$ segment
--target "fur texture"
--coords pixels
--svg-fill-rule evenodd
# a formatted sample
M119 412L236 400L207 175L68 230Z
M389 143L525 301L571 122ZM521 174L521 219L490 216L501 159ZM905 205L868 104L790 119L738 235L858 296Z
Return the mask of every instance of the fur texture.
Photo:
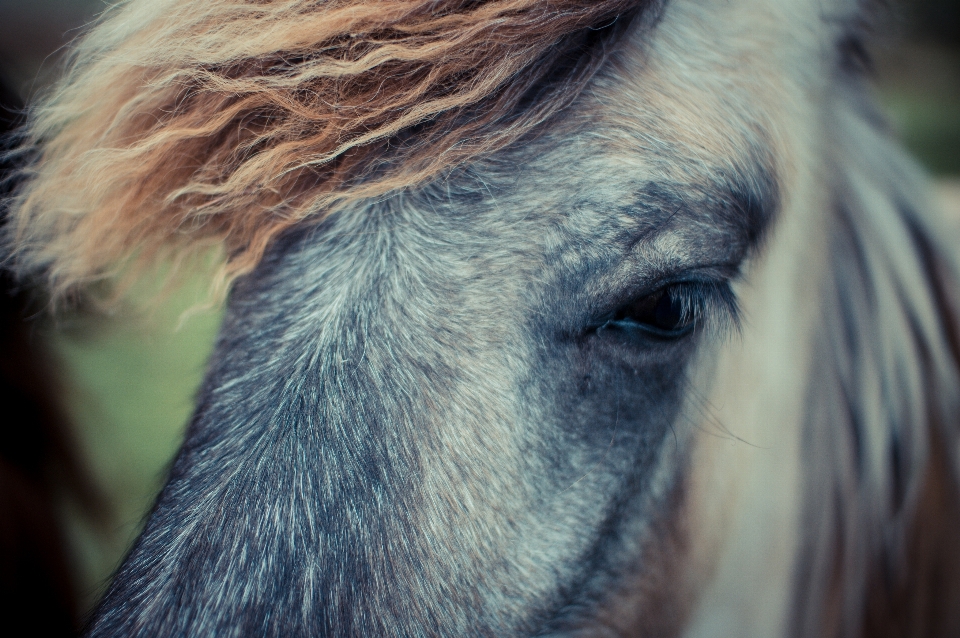
M32 130L40 150L32 181L17 201L23 259L50 267L54 286L84 279L127 250L154 254L169 236L225 240L238 280L187 438L145 529L90 623L90 635L689 636L953 636L958 631L960 392L956 251L924 196L923 180L884 131L857 63L866 9L858 2L806 0L674 0L664 5L533 3L131 3L89 36L74 73L40 110ZM127 138L144 181L126 192L114 173L97 173L69 191L57 175L86 175L86 160L122 158ZM92 252L69 243L82 229L123 240L78 270L68 264ZM371 130L338 118L338 101L312 87L336 75L351 116L370 116ZM402 69L416 82L367 84L363 73ZM81 77L123 93L124 110L96 97ZM100 206L117 193L142 193L135 208ZM244 119L266 94L284 106ZM90 110L63 110L68 95L90 96ZM110 64L152 71L135 77L111 75ZM367 114L369 99L405 107ZM391 28L377 32L350 27L373 19ZM244 94L252 77L273 89ZM42 192L84 205L53 206ZM323 151L299 143L321 138L333 144ZM428 58L404 59L413 41ZM305 103L328 114L315 123Z
M71 70L31 118L22 152L36 156L29 169L33 177L13 206L17 250L26 265L43 268L57 293L97 278L125 260L141 266L169 253L214 243L226 247L228 280L253 268L276 235L310 217L321 218L348 203L415 186L445 170L511 143L566 106L605 58L603 41L623 30L646 2L631 0L581 1L502 0L494 2L415 0L364 3L324 0L277 0L253 3L216 0L208 2L123 3L110 11L107 18L77 45Z

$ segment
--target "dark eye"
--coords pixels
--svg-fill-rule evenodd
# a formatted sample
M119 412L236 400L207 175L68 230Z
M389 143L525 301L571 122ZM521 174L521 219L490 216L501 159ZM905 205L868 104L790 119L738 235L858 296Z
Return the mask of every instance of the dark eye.
M696 310L692 307L696 302L686 289L684 284L674 284L632 300L600 318L593 327L597 332L608 329L618 329L632 331L640 331L660 337L675 338L683 335L693 328L697 314Z
M693 323L692 313L684 312L683 301L680 294L668 287L657 291L632 302L615 311L611 321L617 322L628 321L647 326L666 332L674 332L681 331Z

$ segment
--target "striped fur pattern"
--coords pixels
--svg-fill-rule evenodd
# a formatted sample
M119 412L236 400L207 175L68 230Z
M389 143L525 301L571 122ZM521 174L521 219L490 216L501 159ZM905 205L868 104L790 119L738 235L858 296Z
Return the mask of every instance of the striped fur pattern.
M383 172L345 173L338 206L283 216L279 227L228 176L203 196L252 206L250 210L223 208L224 222L173 224L189 243L219 237L247 268L231 290L227 315L186 439L146 527L90 623L89 635L540 636L836 637L951 636L960 633L960 569L958 260L953 239L926 199L923 180L891 139L872 105L858 60L868 8L852 0L671 0L665 3L563 3L579 19L545 37L578 45L543 44L532 21L515 39L551 68L519 67L481 99L404 129L411 147L394 155L380 136L368 159L383 156ZM30 198L61 183L44 171L103 148L43 123L86 73L118 51L142 52L152 43L117 17L105 20L86 44L78 69L37 115L34 181L17 201L24 270L40 265L74 283L97 271L57 270L83 252L61 243L88 217L31 228L32 218L73 213ZM179 171L237 170L259 157L235 120L228 121L238 147L206 146L172 140L169 194L184 187ZM390 14L392 3L320 3L223 3L252 32L274 33L274 19L307 20L317 11ZM210 35L208 53L226 57L239 43L231 22L190 21L192 4L131 2L117 16L149 14L176 32ZM509 136L426 173L410 153L427 152L458 118ZM446 21L534 3L430 2L427 15ZM294 79L318 39L292 59L265 58L273 74ZM152 218L121 241L150 253L169 232L153 235ZM314 206L332 192L332 183L296 175L292 182ZM267 216L250 222L252 243L230 243L231 215L261 213ZM96 209L114 177L105 176L69 196ZM109 106L76 115L124 129L126 113ZM140 86L125 85L131 105L164 85L148 74ZM487 112L514 83L524 97ZM197 126L228 122L209 104ZM179 74L173 43L158 70ZM183 212L202 216L206 203L186 197ZM394 189L410 158L416 179ZM149 204L135 214L160 215L164 206ZM150 135L167 135L162 116Z

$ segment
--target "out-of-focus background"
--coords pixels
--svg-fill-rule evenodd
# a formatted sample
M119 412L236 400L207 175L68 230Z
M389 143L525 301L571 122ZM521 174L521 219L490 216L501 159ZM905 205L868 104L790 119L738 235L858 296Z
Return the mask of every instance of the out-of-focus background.
M135 303L111 316L81 310L51 318L43 310L43 300L21 290L10 305L9 312L36 316L10 346L0 339L0 371L26 399L19 414L4 403L0 424L0 609L10 616L36 618L35 635L71 635L83 614L95 603L135 536L164 479L167 466L179 445L220 319L220 312L196 310L205 292L204 276L198 273L195 280L173 294L162 307L147 314L136 310ZM6 105L27 101L56 76L65 45L81 33L84 25L107 6L106 0L0 0L0 84L9 88L0 100ZM45 538L35 542L43 507L50 507L65 526L65 538ZM64 490L65 478L59 466L74 464L85 468L90 490ZM31 376L48 375L56 396L46 396L36 382L20 388L24 369L39 367ZM73 620L62 618L58 608L64 596L74 600ZM55 559L40 566L38 557L54 554L58 542L64 545L63 565ZM28 468L28 486L10 481L13 469ZM38 582L40 567L54 573L50 583ZM29 426L40 431L26 443L20 431ZM62 413L63 419L46 418L49 413ZM61 571L67 571L73 582L65 582ZM38 411L45 417L40 421L31 420ZM14 517L28 521L18 527Z
M86 472L90 485L74 491L58 488L67 472L46 466L38 468L37 488L66 526L64 564L74 586L63 591L76 600L76 613L82 613L94 604L136 533L164 479L165 470L178 445L221 318L216 309L183 314L203 297L205 286L202 272L193 283L176 292L162 308L147 316L132 310L111 315L77 312L52 319L36 318L25 335L26 360L45 361L45 372L54 382L64 431L54 437L66 451L54 454L51 463L77 466L77 472ZM878 27L884 34L873 45L878 91L893 123L906 144L934 176L943 205L956 213L960 228L960 0L891 0L889 16ZM11 90L2 100L9 106L37 94L56 74L62 49L105 4L103 0L0 0L0 82ZM0 423L0 455L19 439L12 419ZM19 312L34 312L41 303L26 296ZM0 542L9 544L15 535L0 523ZM17 376L16 362L12 362L4 352L3 362ZM4 486L0 484L0 518L5 501Z

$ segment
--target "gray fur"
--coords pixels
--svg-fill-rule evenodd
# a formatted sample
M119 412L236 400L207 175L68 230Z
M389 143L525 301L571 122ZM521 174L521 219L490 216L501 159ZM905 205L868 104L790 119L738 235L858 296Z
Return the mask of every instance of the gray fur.
M714 193L701 186L615 182L601 188L581 164L562 168L547 140L516 178L514 161L464 172L419 193L400 195L371 209L341 215L322 226L297 230L277 244L256 273L241 282L234 293L190 432L147 529L113 589L93 634L176 627L188 634L455 635L511 635L536 633L575 605L590 610L580 593L588 582L615 579L619 568L610 559L645 528L662 487L649 484L661 462L675 463L678 440L671 428L684 379L683 366L697 337L672 343L581 334L602 306L692 266L710 263L713 276L731 276L749 243L737 212L765 194L742 195L737 184ZM653 241L668 232L683 252L656 250ZM542 197L532 201L527 190L535 179ZM297 610L275 617L270 609ZM703 222L704 234L688 230Z
M692 416L705 409L691 379L693 361L709 376L712 355L730 343L733 308L706 304L691 335L667 340L603 329L602 317L625 302L681 279L748 287L739 275L776 237L786 170L766 106L753 98L752 76L724 88L717 111L733 133L700 143L650 89L628 90L629 73L664 60L680 79L693 78L723 53L704 44L686 57L668 47L670 38L707 27L670 21L703 10L703 26L718 9L680 2L668 6L662 23L635 37L572 108L535 138L420 189L344 212L320 225L296 228L275 245L257 270L237 284L183 449L144 531L91 624L90 635L522 636L628 635L609 609L657 564L665 521L678 520L693 441L700 435ZM821 324L813 331L811 385L794 390L813 397L806 417L809 532L797 557L793 619L799 635L821 635L837 530L849 535L840 636L859 633L870 565L895 538L927 455L929 418L919 397L932 386L943 415L957 408L957 362L944 355L946 335L916 241L931 232L908 204L916 196L894 187L885 191L892 169L876 153L894 152L859 107L861 88L842 71L823 79L823 65L790 80L822 101L807 109L827 130L820 152L832 195L830 276L823 285ZM644 610L654 589L683 574L662 574L630 604ZM843 29L826 20L802 26L835 42ZM802 53L819 52L820 40L810 39ZM677 632L687 618L679 610L671 622ZM819 507L840 492L838 509ZM711 141L725 151L710 157ZM955 448L956 433L942 433Z

